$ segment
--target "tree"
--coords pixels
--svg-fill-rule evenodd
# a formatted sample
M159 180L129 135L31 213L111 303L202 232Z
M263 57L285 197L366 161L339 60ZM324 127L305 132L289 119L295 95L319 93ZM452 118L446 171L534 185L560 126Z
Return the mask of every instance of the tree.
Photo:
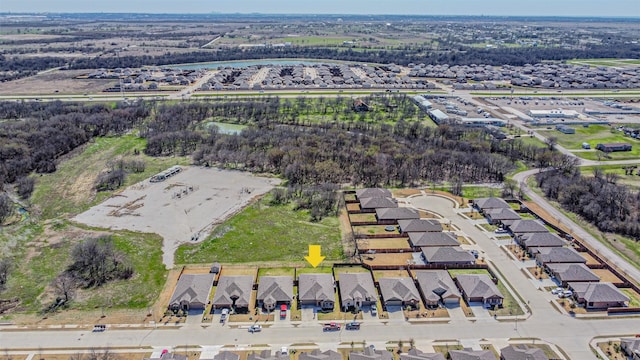
M16 192L20 198L24 200L28 199L31 195L34 189L35 183L35 179L30 177L20 177L16 182Z
M60 275L54 279L53 284L54 290L56 296L63 299L65 304L67 304L75 298L75 291L77 287L76 281L73 276L66 272L65 272Z
M133 275L133 269L127 265L127 260L125 254L115 249L113 239L107 236L96 238L90 238L76 245L72 251L72 257L73 263L68 267L67 272L81 285L85 287L99 286L113 279L127 279Z
M550 150L554 150L555 146L556 144L557 146L558 138L555 136L550 136L545 139L545 143L548 145L548 149Z
M0 290L3 290L7 282L9 273L12 266L12 261L8 258L4 258L0 260Z
M0 225L13 214L14 209L14 205L13 202L9 197L9 196L5 194L1 194L0 197Z

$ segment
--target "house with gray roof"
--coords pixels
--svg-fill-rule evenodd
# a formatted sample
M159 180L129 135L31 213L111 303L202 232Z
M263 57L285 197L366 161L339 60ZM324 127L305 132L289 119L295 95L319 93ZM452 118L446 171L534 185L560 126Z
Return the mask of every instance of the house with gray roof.
M299 360L342 360L342 355L337 352L332 350L328 350L322 353L318 348L310 352L301 352L299 355Z
M179 310L204 309L208 302L209 295L212 289L215 274L182 274L177 283L173 294L169 302L169 308L173 310Z
M529 252L535 257L536 263L540 266L553 263L586 263L586 259L580 255L577 251L572 248L566 247L537 247L535 248L529 248Z
M289 354L283 354L279 351L277 351L272 355L270 350L263 350L258 353L251 353L247 356L247 360L287 360L290 358Z
M360 199L360 208L361 212L375 212L375 209L380 208L397 208L398 204L396 199L389 197L372 197L368 198L364 198Z
M622 338L620 342L620 347L623 352L633 360L640 360L640 338Z
M247 311L251 300L251 295L253 287L253 276L245 275L236 276L222 275L219 279L213 301L213 309L217 309L226 308L235 309L236 312Z
M510 224L508 228L514 236L525 233L548 232L550 231L543 225L539 222L535 220L525 219L527 220L517 220Z
M501 349L501 353L500 358L502 360L549 360L549 359L541 348L533 347L528 346L523 344L517 345L511 345Z
M505 208L487 209L484 213L489 223L495 225L499 224L510 225L517 220L522 220L519 214L509 207L510 208Z
M455 246L459 246L460 244L457 240L457 236L451 232L425 232L421 233L411 232L409 236L410 245L415 248L420 247L436 247Z
M293 277L289 276L262 276L259 280L257 296L258 305L269 311L275 309L277 305L285 304L290 305L293 299Z
M411 348L407 353L400 353L400 360L445 360L444 354L440 353L425 353L415 348Z
M387 306L400 306L405 307L409 306L413 308L419 307L420 299L420 295L413 279L406 277L387 277L378 279L378 281L383 303Z
M414 274L426 306L437 306L441 303L446 304L459 304L461 295L453 280L450 276L449 272L445 270L417 270Z
M583 263L551 263L546 265L547 272L559 282L565 288L569 282L597 282L601 279L594 273Z
M214 356L213 360L239 360L240 358L241 357L237 354L229 351L222 351L220 352Z
M349 360L393 360L393 354L386 350L376 350L371 347L365 347L363 352L349 352Z
M169 352L165 352L158 357L156 358L151 357L149 358L142 358L145 360L188 360L187 356L185 355Z
M319 273L317 274L300 274L298 282L298 298L301 305L310 305L317 306L323 309L332 310L334 307L335 300L334 279L331 274Z
M507 208L511 208L507 202L501 198L493 197L483 198L474 199L473 204L476 209L480 211L484 212L491 209Z
M531 248L540 247L562 247L567 244L566 241L561 238L557 235L550 232L540 232L538 233L525 233L518 235L515 239L516 242L525 249L528 250Z
M379 224L397 224L398 220L415 219L419 219L420 217L418 211L414 209L405 207L398 207L394 208L376 208L376 218Z
M476 260L472 254L458 246L447 246L445 247L422 247L422 256L427 264L441 264L445 265L466 264L474 264Z
M365 306L370 306L376 304L377 300L377 293L371 274L368 272L363 272L359 273L338 273L338 281L340 293L341 306L344 311L355 308L355 309L359 309Z
M504 297L503 295L499 290L493 281L485 274L459 274L455 279L467 303L478 302L482 302L485 307L501 306Z
M440 222L434 219L409 219L407 220L398 220L399 228L400 233L404 234L414 232L420 232L418 233L427 232L442 232L443 228Z
M569 284L570 289L574 292L574 297L578 303L582 305L587 309L606 309L612 307L625 307L629 306L630 298L614 285L610 283L604 282L600 283L588 282L574 282Z
M480 350L464 349L462 350L450 350L449 355L451 360L498 360L494 354L491 350Z
M379 197L385 197L389 198L393 196L390 190L382 188L365 188L363 189L356 190L356 197L359 201L360 200L364 198Z

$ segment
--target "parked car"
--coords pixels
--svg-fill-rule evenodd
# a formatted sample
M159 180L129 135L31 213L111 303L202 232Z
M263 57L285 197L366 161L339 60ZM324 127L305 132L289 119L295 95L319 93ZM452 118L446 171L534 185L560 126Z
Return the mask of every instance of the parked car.
M226 321L229 313L229 309L223 309L221 312L220 322L223 323Z
M261 332L262 328L261 325L251 325L248 330L250 333Z
M371 315L373 316L377 316L377 306L373 305L375 306L371 306Z
M509 232L505 229L501 228L497 229L495 231L496 234L503 234Z
M359 330L361 324L357 322L353 321L354 322L347 323L346 326L346 330Z
M281 347L280 352L281 355L287 355L288 353L288 348L286 347Z
M554 289L550 292L554 295L557 295L563 292L564 290L563 288L559 287L558 287Z
M285 304L281 304L280 309L280 319L286 319L287 313L287 305Z
M574 293L570 290L566 290L562 293L563 295L563 297L567 298L572 296L573 294Z
M479 256L479 254L477 250L471 250L470 253L477 259Z
M333 322L322 325L324 326L323 327L323 331L327 332L330 331L338 331L341 329L341 325L337 323Z

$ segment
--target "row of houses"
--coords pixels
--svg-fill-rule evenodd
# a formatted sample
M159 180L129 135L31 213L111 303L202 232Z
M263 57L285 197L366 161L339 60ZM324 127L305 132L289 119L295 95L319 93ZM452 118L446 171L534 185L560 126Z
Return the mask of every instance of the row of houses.
M530 346L523 344L517 345L510 345L500 350L500 360L547 360L549 359L541 348ZM467 348L459 350L448 350L448 359L455 360L497 360L496 355L490 350L474 350ZM348 360L391 360L395 359L394 354L387 350L378 350L371 346L369 346L360 351L351 351L348 355ZM299 352L298 360L343 360L343 355L336 351L328 350L323 352L317 349L316 350ZM445 360L444 354L435 352L424 352L412 347L408 352L399 354L399 360ZM278 351L273 353L269 350L265 350L258 352L253 352L247 355L247 360L283 360L291 358L289 354ZM145 360L186 360L188 356L167 352L156 358L145 358ZM213 360L239 360L241 355L228 351L222 351L213 357Z
M628 306L630 298L626 295L612 283L600 282L600 277L587 266L587 259L572 247L570 243L550 231L546 227L536 220L523 220L511 207L507 202L500 198L483 198L474 200L474 207L485 215L489 223L502 225L513 237L515 242L535 260L537 265L541 267L561 286L571 290L577 302L588 309L603 309Z

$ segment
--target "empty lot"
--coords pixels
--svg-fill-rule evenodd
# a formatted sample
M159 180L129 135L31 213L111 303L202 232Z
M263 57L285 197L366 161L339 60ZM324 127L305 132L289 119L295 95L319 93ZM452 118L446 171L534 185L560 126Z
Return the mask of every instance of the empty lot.
M214 226L240 210L254 198L267 192L280 182L280 179L258 177L248 173L207 168L183 167L183 171L163 182L152 183L147 179L126 189L87 211L76 216L74 220L91 226L114 229L126 229L140 232L157 233L163 237L163 261L168 268L173 267L174 252L179 243L202 240L210 233Z

